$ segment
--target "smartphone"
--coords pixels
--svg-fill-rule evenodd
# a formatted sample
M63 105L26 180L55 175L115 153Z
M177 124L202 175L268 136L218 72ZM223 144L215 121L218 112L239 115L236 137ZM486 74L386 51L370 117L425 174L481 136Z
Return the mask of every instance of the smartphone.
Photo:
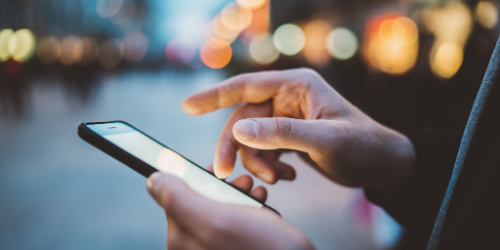
M219 179L214 175L185 157L166 146L127 123L122 121L111 121L109 122L85 122L80 125L77 132L80 137L92 145L98 148L131 168L146 177L157 171L161 171L178 176L190 186L194 190L209 198L220 202L231 203L269 209L279 214L276 210L260 202L244 193L223 180Z

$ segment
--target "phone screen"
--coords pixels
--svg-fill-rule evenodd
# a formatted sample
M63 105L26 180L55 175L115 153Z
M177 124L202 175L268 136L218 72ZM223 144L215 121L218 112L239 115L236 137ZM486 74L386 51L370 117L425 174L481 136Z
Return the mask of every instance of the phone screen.
M94 124L87 125L90 129L112 143L153 167L160 171L172 174L178 176L190 186L194 190L211 199L222 202L253 206L258 207L263 207L263 204L246 195L222 180L220 180L200 167L192 163L182 156L152 139L134 128L124 123L118 122L110 122L112 123Z

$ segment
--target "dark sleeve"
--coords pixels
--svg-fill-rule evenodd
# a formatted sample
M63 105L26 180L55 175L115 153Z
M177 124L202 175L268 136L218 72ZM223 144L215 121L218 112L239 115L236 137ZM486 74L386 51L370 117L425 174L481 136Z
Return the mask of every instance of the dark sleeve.
M412 179L403 186L391 197L379 197L369 190L365 190L365 194L370 201L382 207L405 228L406 235L411 236L414 242L425 244L412 249L424 249L430 235L449 182L455 162L465 126L482 79L493 50L497 36L476 29L471 36L464 53L464 61L461 71L445 85L414 75L417 84L407 92L389 92L386 97L395 96L399 102L393 100L380 110L389 110L396 103L402 103L406 100L412 100L409 105L401 106L399 113L390 113L373 117L377 120L405 134L413 143L416 153L416 172ZM403 124L399 122L404 115L416 117ZM387 100L391 101L390 98L381 98L382 101Z

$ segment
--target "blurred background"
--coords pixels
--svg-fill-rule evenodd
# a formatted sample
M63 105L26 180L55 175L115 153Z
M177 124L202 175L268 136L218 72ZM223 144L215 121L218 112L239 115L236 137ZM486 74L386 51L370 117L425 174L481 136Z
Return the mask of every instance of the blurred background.
M498 23L499 2L491 0L382 0L374 1L330 0L83 0L74 1L19 0L0 2L0 249L160 249L165 247L167 225L163 212L147 194L143 177L78 138L76 128L83 121L126 120L201 165L211 164L218 135L231 112L230 108L199 117L191 117L181 111L181 102L187 95L215 84L235 74L263 70L310 67L318 71L331 85L352 102L380 122L408 134L440 135L462 130L500 30ZM297 168L297 180L269 186L257 181L269 189L269 205L280 211L284 218L304 232L319 249L389 249L397 246L398 239L404 234L399 225L380 209L366 201L361 190L349 189L331 183L293 155L286 155L282 158ZM231 178L246 172L239 162L236 172Z

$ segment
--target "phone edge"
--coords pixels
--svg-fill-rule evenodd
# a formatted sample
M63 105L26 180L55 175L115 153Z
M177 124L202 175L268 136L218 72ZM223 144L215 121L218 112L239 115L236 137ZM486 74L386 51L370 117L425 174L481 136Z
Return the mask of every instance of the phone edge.
M102 137L87 127L87 124L103 124L117 122L123 123L131 127L161 145L171 150L186 160L213 176L217 178L215 175L191 160L145 133L127 122L119 120L113 120L115 121L97 122L83 122L78 126L77 133L83 140L124 164L135 171L147 178L155 172L160 171L146 163L124 150L120 149L115 145ZM259 201L250 195L243 192L229 183L222 179L219 179L247 196L262 204L264 209L268 209L280 216L282 215L275 209L271 207L264 202ZM140 164L136 165L137 160Z
M83 140L124 164L140 174L147 178L152 174L158 170L127 152L119 149L113 144L97 134L89 128L88 129L87 124L98 124L109 123L107 122L103 122L95 123L85 122L80 124L77 130L77 133ZM112 122L122 122L130 126L129 124L123 121L109 121Z

